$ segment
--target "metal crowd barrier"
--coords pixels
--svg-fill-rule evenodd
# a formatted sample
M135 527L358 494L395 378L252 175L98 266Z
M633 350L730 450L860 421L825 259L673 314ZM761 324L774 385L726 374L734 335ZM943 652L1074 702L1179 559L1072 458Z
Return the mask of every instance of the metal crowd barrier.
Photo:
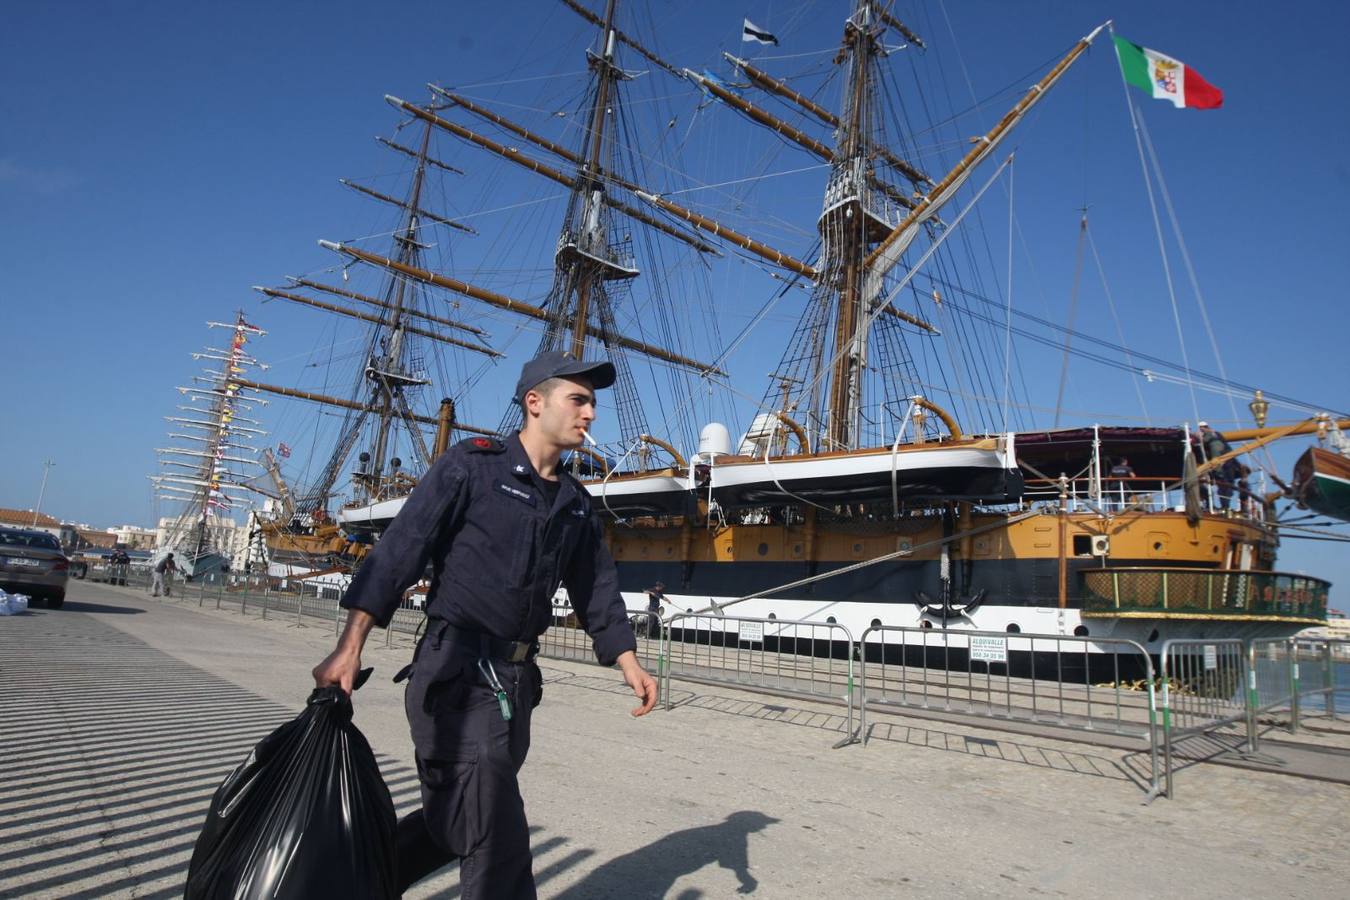
M1252 701L1259 695L1257 683L1249 666L1249 647L1237 639L1193 640L1165 640L1160 651L1162 675L1162 716L1166 796L1173 798L1173 747L1178 740L1211 732L1224 726L1242 722L1246 727L1247 752L1256 753L1257 739Z
M554 598L552 605L552 618L550 626L540 638L540 657L591 663L596 662L591 639L582 628L569 601L561 598ZM637 655L644 668L651 672L659 681L664 664L662 653L662 623L659 614L647 610L629 608L626 612L637 642Z
M679 613L665 620L664 653L666 664L664 674L665 708L671 709L671 683L675 677L696 682L717 683L761 689L813 699L843 700L846 708L846 744L854 737L854 638L845 626L835 623L736 616L713 613Z
M1290 641L1292 699L1290 713L1290 731L1297 731L1301 720L1309 714L1323 713L1333 721L1337 718L1337 689L1342 680L1337 677L1342 670L1350 674L1350 639L1318 637L1294 637ZM1350 693L1350 677L1346 677L1342 689Z
M1158 751L1153 663L1147 651L1135 641L1058 635L935 629L895 626L871 626L861 635L861 667L858 733L865 744L869 736L867 714L869 706L899 706L1042 724L1084 731L1106 732L1146 740L1150 756L1152 793L1159 790ZM1142 673L1142 691L1128 688L1124 675Z
M1249 747L1253 752L1258 739L1257 728L1257 717L1280 709L1291 709L1289 728L1291 732L1296 731L1296 716L1291 713L1297 707L1298 687L1298 665L1294 658L1294 642L1286 638L1251 639L1247 646L1246 706Z

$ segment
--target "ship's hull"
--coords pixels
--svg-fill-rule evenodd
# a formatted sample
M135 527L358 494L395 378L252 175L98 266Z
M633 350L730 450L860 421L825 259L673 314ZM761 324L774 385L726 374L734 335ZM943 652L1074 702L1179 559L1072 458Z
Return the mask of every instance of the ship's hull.
M1289 638L1308 626L1288 621L1141 618L1085 616L1081 609L1025 605L988 604L944 620L904 601L822 601L817 598L790 597L760 598L733 603L735 595L714 596L666 592L665 618L691 612L700 614L672 621L671 640L762 648L766 651L844 658L850 651L848 637L861 644L866 661L933 669L964 670L1083 683L1129 681L1146 677L1150 661L1156 673L1162 643L1168 640L1197 640ZM811 633L815 640L803 639L804 630L763 625L763 639L753 646L741 640L739 619L770 619L837 624L848 631L819 629ZM970 659L970 632L998 632L1005 635L1006 662L991 663ZM623 592L629 609L646 608L646 592ZM906 632L866 632L877 624L918 630ZM1044 639L1041 635L1071 638L1063 641ZM715 604L722 612L708 610Z

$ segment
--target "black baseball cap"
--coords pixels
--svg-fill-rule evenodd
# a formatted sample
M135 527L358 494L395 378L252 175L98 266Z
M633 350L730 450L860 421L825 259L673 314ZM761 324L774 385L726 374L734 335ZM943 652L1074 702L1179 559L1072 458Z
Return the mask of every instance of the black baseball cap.
M592 387L598 390L612 386L616 379L616 370L611 362L600 360L579 360L564 352L552 351L540 355L524 364L516 387L515 401L522 401L527 392L551 378L584 375L591 381Z

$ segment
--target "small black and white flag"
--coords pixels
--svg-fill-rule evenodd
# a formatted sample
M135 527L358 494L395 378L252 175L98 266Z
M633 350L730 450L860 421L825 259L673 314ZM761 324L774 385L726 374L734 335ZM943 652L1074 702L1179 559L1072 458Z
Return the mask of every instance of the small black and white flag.
M744 20L742 42L756 42L768 45L778 45L779 41L775 35L758 27L747 18Z

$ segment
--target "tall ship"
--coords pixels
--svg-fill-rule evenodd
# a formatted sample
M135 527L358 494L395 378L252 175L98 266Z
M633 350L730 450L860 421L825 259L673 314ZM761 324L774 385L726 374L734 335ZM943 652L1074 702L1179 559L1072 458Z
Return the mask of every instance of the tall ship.
M200 368L186 385L177 386L180 400L173 415L167 415L169 446L156 448L158 471L149 476L156 502L174 511L162 520L162 535L157 542L156 563L172 552L178 569L189 578L229 571L238 560L235 515L250 509L254 496L250 484L260 472L259 442L268 435L257 412L267 401L247 386L249 373L265 366L250 352L249 341L267 334L264 330L248 322L240 310L231 322L207 322L207 327L225 338L191 355Z
M619 378L601 410L600 445L569 460L604 520L626 598L635 607L658 585L668 612L840 623L856 637L877 624L959 633L971 630L1134 640L1155 654L1166 638L1283 636L1325 621L1329 583L1279 568L1280 541L1302 526L1282 522L1297 505L1335 521L1347 519L1346 414L1266 391L1073 327L1083 269L1098 255L1086 212L1081 213L1070 312L1063 322L1022 311L1011 293L1015 195L1011 138L1097 43L1110 48L1110 22L1090 30L1016 89L974 105L992 125L953 140L966 122L935 101L928 42L891 4L865 0L816 9L795 33L840 35L828 53L760 53L779 39L746 20L742 53L668 59L655 28L614 0L599 8L560 0L550 28L581 37L585 82L548 83L531 103L491 104L468 87L431 84L423 101L386 96L411 144L386 143L410 164L403 194L353 187L397 212L398 224L369 238L319 241L343 276L359 271L381 284L375 295L305 277L262 294L370 325L349 395L303 397L346 412L314 481L273 527L272 543L328 553L322 565L352 565L395 516L427 465L455 438L519 427L510 392L520 360L546 349L614 362ZM1232 415L1221 430L1191 422L1131 424L1127 414L1063 414L1070 362L1087 359L1143 379L1224 395ZM431 208L425 183L432 170L495 186L475 193L483 209L467 224ZM1136 105L1127 107L1150 199L1166 185ZM1312 436L1320 441L1286 484L1263 448ZM1057 385L1027 384L1024 357L1046 347L1064 358ZM414 335L452 349L461 362L432 374L406 350ZM989 251L995 211L1006 221L1007 268ZM811 222L796 219L808 190L816 197ZM406 427L401 461L389 453L398 426ZM1272 407L1298 412L1289 422L1269 422ZM443 396L436 414L413 403Z

